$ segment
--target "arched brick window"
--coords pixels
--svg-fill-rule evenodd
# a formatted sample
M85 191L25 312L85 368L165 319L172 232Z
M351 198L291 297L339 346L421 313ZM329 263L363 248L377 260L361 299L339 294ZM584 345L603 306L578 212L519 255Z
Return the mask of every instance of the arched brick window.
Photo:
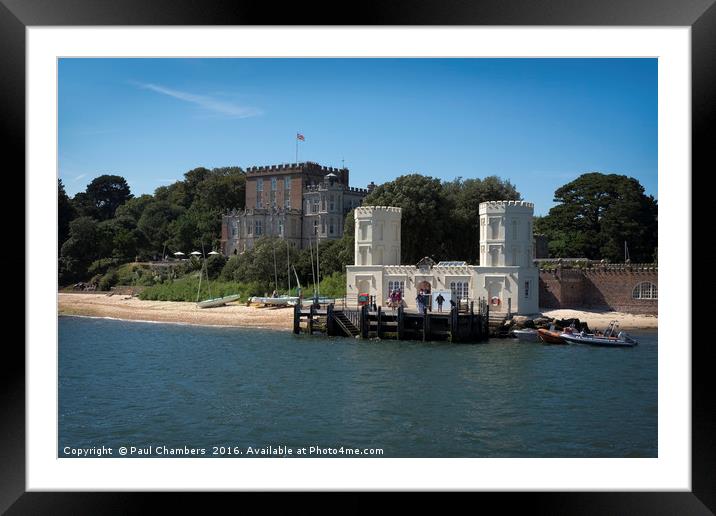
M633 299L658 299L657 294L657 285L653 283L649 282L641 282L634 287L632 295Z

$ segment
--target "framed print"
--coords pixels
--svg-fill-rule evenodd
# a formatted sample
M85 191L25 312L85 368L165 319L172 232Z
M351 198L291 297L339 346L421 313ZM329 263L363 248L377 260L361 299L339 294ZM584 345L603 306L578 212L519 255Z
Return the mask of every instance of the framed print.
M145 503L134 491L520 491L545 513L643 512L708 514L714 512L712 382L701 338L692 339L699 310L692 281L692 221L709 219L691 211L707 204L691 194L692 171L712 164L716 8L709 2L531 4L524 2L378 7L340 24L297 7L268 15L252 6L216 4L197 10L191 2L119 3L121 10L85 1L25 2L2 0L0 15L7 150L25 172L25 350L12 346L3 365L2 509L13 515L51 510L129 512Z

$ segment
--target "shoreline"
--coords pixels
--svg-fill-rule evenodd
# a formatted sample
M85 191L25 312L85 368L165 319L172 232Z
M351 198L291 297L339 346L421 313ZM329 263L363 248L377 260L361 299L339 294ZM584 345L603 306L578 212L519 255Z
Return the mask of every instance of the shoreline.
M109 296L105 293L58 293L58 315L76 316L156 323L167 323L200 326L254 328L267 330L293 330L293 310L288 308L272 309L252 307L234 303L221 307L201 309L191 302L146 301L120 294ZM611 320L618 320L621 328L625 330L658 329L658 317L654 316L608 311L597 311L562 309L542 311L543 316L557 319L578 318L593 328L604 329Z
M262 309L234 303L219 307L207 309L198 308L194 302L146 301L120 294L109 296L105 293L93 294L58 293L58 315L90 317L143 322L181 324L199 326L228 327L236 327L277 330L290 330L293 326L293 309Z
M626 330L635 330L658 329L658 317L650 315L623 313L625 312L607 311L573 310L571 309L552 309L541 311L544 316L556 319L562 319L577 318L582 322L586 322L591 330L597 329L604 330L611 321L617 320L621 329Z

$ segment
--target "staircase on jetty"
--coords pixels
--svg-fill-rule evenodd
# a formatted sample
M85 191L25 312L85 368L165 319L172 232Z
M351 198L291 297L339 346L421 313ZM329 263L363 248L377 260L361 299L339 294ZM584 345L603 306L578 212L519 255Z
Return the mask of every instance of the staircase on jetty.
M510 317L510 314L506 312L492 312L492 310L489 314L488 323L490 336L502 338L508 337L509 329L505 324Z
M446 312L409 311L401 307L396 310L379 308L371 311L367 305L359 308L336 307L332 304L304 307L297 305L294 309L294 333L321 334L366 339L377 338L382 339L463 342L476 342L484 340L489 336L488 315L489 311L485 302L480 299L477 312L472 302L463 306L457 306Z

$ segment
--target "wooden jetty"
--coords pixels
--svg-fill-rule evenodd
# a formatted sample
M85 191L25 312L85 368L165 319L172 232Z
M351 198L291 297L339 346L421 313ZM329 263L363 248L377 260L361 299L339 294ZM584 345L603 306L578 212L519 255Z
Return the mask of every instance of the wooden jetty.
M431 312L426 310L422 313L415 311L407 311L402 306L395 310L379 307L375 310L370 310L368 304L357 308L337 307L333 304L318 307L313 305L306 307L299 305L294 306L294 334L319 334L331 336L341 336L365 339L378 338L382 339L463 342L477 342L485 340L490 336L490 327L489 308L485 300L479 300L477 312L472 301L466 306L461 307L457 306L446 312Z

